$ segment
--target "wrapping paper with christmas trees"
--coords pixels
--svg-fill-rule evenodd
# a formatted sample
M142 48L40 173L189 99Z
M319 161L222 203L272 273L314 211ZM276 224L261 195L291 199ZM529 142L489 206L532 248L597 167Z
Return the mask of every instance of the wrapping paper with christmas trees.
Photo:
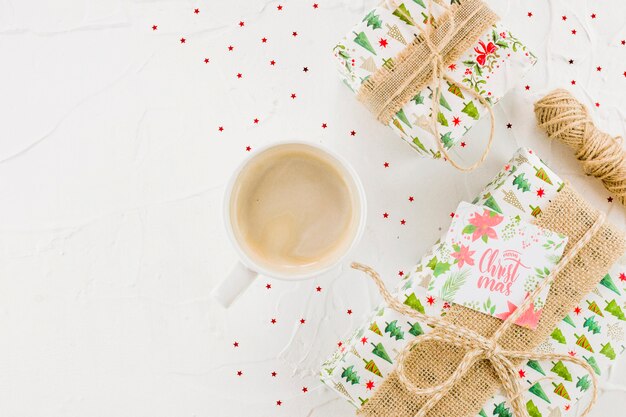
M408 0L395 7L386 1L369 12L333 49L339 71L346 85L356 93L363 82L378 69L393 62L395 58L419 32L407 15L418 25L425 26L427 21L427 9L423 0ZM447 75L457 83L461 83L477 92L493 105L511 89L536 62L536 58L521 41L500 23L496 23L477 40L474 46L468 49L457 62L447 67ZM433 134L431 114L431 101L434 85L418 93L398 111L388 125L421 155L436 158L441 156ZM452 148L486 111L476 99L471 97L454 84L444 83L440 101L440 109L437 116L439 139L447 150ZM435 4L433 8L433 21L442 14L443 9Z
M375 309L361 327L357 329L321 367L321 380L358 408L374 394L384 379L394 368L397 355L412 338L430 332L430 328L388 307L383 303ZM567 354L585 359L601 376L624 351L624 328L626 324L626 255L601 280L595 290L588 294L556 327L549 338L538 347L537 351ZM522 221L531 221L563 187L564 182L529 149L520 149L474 200L474 204L483 205L508 216L519 216ZM530 417L553 417L572 415L575 403L590 390L590 377L585 370L563 362L529 361L518 369L520 381L528 388L524 395ZM433 254L438 242L403 279L396 291L397 298L418 311L435 316L443 316L451 305L428 294L427 288L435 269L443 267ZM513 417L503 393L497 393L478 414L483 417Z

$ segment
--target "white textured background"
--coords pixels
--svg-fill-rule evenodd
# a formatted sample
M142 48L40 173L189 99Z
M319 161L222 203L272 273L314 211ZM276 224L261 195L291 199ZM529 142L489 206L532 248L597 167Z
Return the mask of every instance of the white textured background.
M531 104L552 88L567 85L590 106L597 123L612 134L624 134L626 78L626 7L623 0L489 1L507 24L540 57L537 67L496 107L497 139L486 165L467 176L437 161L421 160L388 129L377 124L337 79L329 49L375 1L335 0L301 0L176 1L68 0L47 1L0 0L0 416L16 417L349 416L354 410L322 386L315 377L320 363L363 318L380 298L361 275L347 270L307 282L291 283L262 278L227 312L210 299L209 293L235 260L221 223L222 188L234 166L259 146L280 139L296 138L324 143L346 156L360 173L369 197L368 228L355 257L385 273L387 284L395 283L399 271L410 267L448 224L448 214L461 199L471 199L520 144L532 147L620 226L626 225L623 207L607 201L608 194L596 181L584 177L568 149L549 143L535 125ZM604 390L593 416L623 417L626 406L625 391ZM466 159L481 149L488 127L485 119L467 135L468 145L459 156ZM616 383L626 383L623 362L609 378Z

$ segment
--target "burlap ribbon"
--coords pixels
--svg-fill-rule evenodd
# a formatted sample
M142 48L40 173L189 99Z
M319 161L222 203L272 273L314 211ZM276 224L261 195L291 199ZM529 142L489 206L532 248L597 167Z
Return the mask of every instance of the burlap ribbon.
M442 155L456 168L465 171L473 170L485 160L489 151L494 136L495 119L491 105L479 94L474 90L456 82L445 74L446 68L460 58L463 53L473 45L486 30L498 20L498 16L480 0L465 0L459 4L450 7L439 4L447 10L435 21L431 20L425 29L399 8L395 12L402 14L406 21L410 22L420 33L391 63L380 68L360 86L357 97L383 124L388 124L392 118L407 102L428 85L433 85L434 89L431 112L431 121L435 140ZM470 166L464 167L455 162L448 154L439 137L437 117L439 113L441 93L443 81L448 81L479 101L489 111L491 126L488 143L480 159ZM428 0L428 16L432 16L431 11L433 0Z
M593 399L580 417L587 415L597 398L597 380L593 368L584 360L568 355L535 352L534 348L584 295L593 289L609 267L624 251L626 243L622 234L604 222L604 215L594 210L567 185L542 214L545 218L537 221L540 225L565 234L570 238L564 256L552 272L510 317L504 321L455 304L445 317L432 317L421 313L400 302L387 291L377 273L370 268L359 264L353 264L353 268L364 271L373 278L388 305L398 312L413 317L435 328L431 333L418 337L409 343L397 358L397 369L388 376L375 394L358 413L369 416L462 417L475 415L500 385L508 398L515 417L527 417L528 413L523 400L523 392L517 372L520 360L557 360L570 362L588 371L593 381ZM534 330L512 325L549 283L552 283L538 328ZM418 387L418 382L428 387Z

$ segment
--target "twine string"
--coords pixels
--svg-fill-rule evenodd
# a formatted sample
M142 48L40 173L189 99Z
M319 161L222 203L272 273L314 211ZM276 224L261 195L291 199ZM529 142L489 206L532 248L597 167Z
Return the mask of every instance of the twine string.
M499 343L501 337L531 305L539 294L548 287L552 281L578 254L581 249L589 242L604 224L605 215L601 212L593 225L571 248L550 273L533 291L515 311L501 324L491 337L486 337L472 330L447 322L444 318L429 316L402 303L388 292L378 273L369 267L358 263L352 263L352 268L363 271L373 279L386 303L393 309L400 313L417 319L427 325L434 327L435 331L417 337L408 343L398 356L396 372L399 380L409 390L415 394L429 397L414 417L425 417L436 405L467 373L478 360L488 360L498 376L515 416L522 417L529 416L523 400L523 390L516 373L516 364L518 360L542 360L565 361L583 368L591 375L593 388L591 401L579 417L587 416L597 399L598 391L598 381L594 370L586 361L569 355L504 349ZM446 381L438 385L427 387L419 387L407 377L405 368L406 358L414 347L429 341L434 341L451 344L465 350L465 354L457 368Z

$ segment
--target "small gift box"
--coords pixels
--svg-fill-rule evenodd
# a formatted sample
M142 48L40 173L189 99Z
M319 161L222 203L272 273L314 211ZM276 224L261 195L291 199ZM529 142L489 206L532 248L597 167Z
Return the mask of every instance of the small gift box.
M567 414L574 404L590 391L593 379L587 369L592 369L594 374L602 375L624 350L624 338L626 294L626 259L623 259L608 268L613 261L606 260L608 273L598 278L570 309L557 316L564 317L546 331L539 329L547 336L534 348L537 353L558 354L580 359L590 366L586 369L561 360L522 360L516 370L516 375L523 387L522 398L525 410L532 417L553 417ZM398 399L390 398L390 382L398 383L395 376L400 354L406 346L419 336L430 334L433 330L429 325L397 311L387 303L382 303L322 367L320 379L358 408L361 415L388 415L379 413L381 404L398 405ZM551 217L555 217L552 203L571 191L555 173L551 170L530 150L520 149L498 175L486 186L473 203L487 208L492 212L517 219L521 222L534 222L536 217L548 209ZM414 310L432 317L449 316L455 305L428 291L429 286L435 275L448 270L452 255L444 259L439 255L445 236L416 266L402 281L395 294L397 300ZM483 399L475 411L480 416L512 416L511 406L503 392L496 390ZM390 416L415 416L414 402L411 398L400 401L408 408L401 412L392 407ZM440 360L441 353L424 360L423 367L430 371ZM546 254L560 244L556 239L548 238L541 244L546 245ZM616 259L623 250L620 245L612 259ZM478 305L477 308L491 310L490 306Z
M381 122L388 125L421 155L438 159L455 145L468 130L486 113L491 113L489 108L502 98L536 62L536 58L519 39L498 21L498 17L479 0L452 1L452 7L444 7L434 2L429 13L428 0L409 0L402 2L386 0L369 12L333 49L339 71L345 83ZM424 42L425 35L432 38L432 42Z

